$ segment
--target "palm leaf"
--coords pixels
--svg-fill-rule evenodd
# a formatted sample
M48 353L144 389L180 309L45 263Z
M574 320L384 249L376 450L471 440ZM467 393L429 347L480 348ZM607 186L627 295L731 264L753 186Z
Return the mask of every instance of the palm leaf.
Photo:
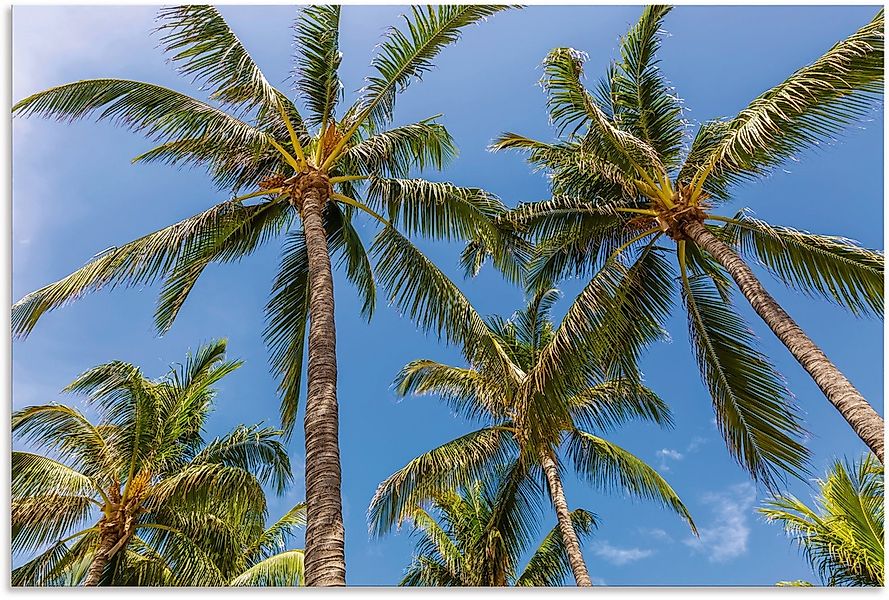
M604 439L581 430L574 430L569 434L568 453L582 477L591 483L604 489L622 491L628 495L655 501L672 510L687 522L693 533L697 534L697 529L687 509L670 485L650 466L622 448Z
M844 40L839 42L815 62L797 71L786 80L760 96L728 123L727 132L711 151L709 160L701 175L709 169L716 173L725 172L748 178L753 178L788 159L794 153L829 141L845 127L861 119L869 113L883 90L884 13L882 8L869 23Z
M560 528L557 524L546 536L530 559L521 575L516 581L515 586L540 587L555 587L563 585L571 570ZM583 509L577 509L571 512L571 521L573 529L581 536L588 536L597 525L597 521L595 515Z
M780 377L763 354L755 348L755 340L749 328L733 309L704 278L699 276L684 279L683 294L689 317L689 333L703 377L712 397L718 426L726 441L729 451L750 474L767 485L774 485L776 477L782 470L795 475L804 472L809 451L796 439L804 433L796 415L796 410Z
M288 550L271 556L255 564L233 579L229 585L237 587L244 586L256 586L260 587L279 586L286 586L291 587L304 585L304 550Z
M738 246L744 254L755 258L786 284L806 293L823 297L858 314L883 316L884 257L881 252L865 249L846 238L812 234L787 227L777 227L743 213L736 217Z
M315 5L302 8L294 26L297 51L296 65L297 69L296 88L304 99L310 113L305 122L310 126L317 126L333 121L336 105L342 94L342 86L338 77L338 70L342 56L338 46L339 34L340 5Z

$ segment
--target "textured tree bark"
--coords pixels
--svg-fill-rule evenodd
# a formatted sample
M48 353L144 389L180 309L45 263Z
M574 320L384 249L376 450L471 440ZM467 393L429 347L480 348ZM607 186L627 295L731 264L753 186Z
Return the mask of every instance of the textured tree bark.
M306 408L304 421L306 456L305 480L306 484L307 524L305 539L305 579L308 586L345 586L344 530L341 500L341 472L338 439L338 409L336 391L337 374L334 311L333 280L326 236L322 219L323 198L318 188L310 187L303 194L302 218L308 256L310 298L309 314L308 373Z
M688 222L683 225L683 233L713 256L730 274L753 308L813 379L825 395L861 439L883 464L884 453L884 420L850 382L764 288L746 264L731 248L716 237L700 222Z
M577 586L584 587L591 587L592 585L581 551L579 541L571 521L570 513L560 479L557 465L552 455L541 451L540 459L549 487L551 499L557 515L559 527Z
M98 586L104 573L106 567L112 555L112 551L117 544L118 538L116 534L117 530L116 525L107 521L103 518L99 524L100 532L100 538L99 545L88 570L87 575L83 583L83 587L93 587Z

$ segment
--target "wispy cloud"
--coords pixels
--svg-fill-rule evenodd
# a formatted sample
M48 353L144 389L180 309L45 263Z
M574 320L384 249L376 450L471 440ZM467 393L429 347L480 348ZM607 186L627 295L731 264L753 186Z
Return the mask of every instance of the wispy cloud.
M641 534L653 540L667 542L672 542L673 540L672 536L668 532L663 529L657 528L648 529L644 528L640 528L639 531Z
M731 486L727 490L717 493L707 493L702 500L711 507L712 520L710 525L698 527L700 538L689 538L684 542L696 551L705 553L710 562L725 562L742 555L747 551L750 529L748 520L756 498L756 489L752 483L748 482Z
M598 556L615 565L619 566L640 560L653 554L654 550L637 548L622 548L616 547L603 540L593 547L593 552Z

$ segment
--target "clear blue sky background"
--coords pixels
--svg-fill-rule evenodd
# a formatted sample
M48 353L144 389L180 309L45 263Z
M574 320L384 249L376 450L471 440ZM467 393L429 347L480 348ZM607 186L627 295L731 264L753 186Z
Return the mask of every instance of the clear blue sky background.
M703 535L695 542L678 518L652 505L604 496L571 479L565 482L570 503L599 513L603 525L583 549L593 577L610 585L769 585L781 579L813 578L804 561L776 527L765 524L753 511L764 495L729 457L714 426L712 408L688 347L685 319L679 313L669 326L674 341L652 348L643 363L648 383L672 404L677 424L672 432L634 424L612 438L659 468L687 503ZM14 125L13 230L13 300L77 268L97 252L189 216L224 198L200 172L131 165L129 159L150 146L140 137L107 124L70 124L16 120ZM157 288L119 290L94 295L44 317L28 340L13 345L13 407L64 400L57 391L87 367L115 358L134 362L155 377L203 340L226 336L231 354L246 360L246 365L225 381L209 429L215 435L239 423L277 422L277 399L261 338L262 314L280 248L273 242L241 264L209 267L169 335L159 339L153 334L152 315ZM486 188L510 203L546 198L546 183L516 156L491 154L484 149L495 134L507 130L550 139L538 64L554 46L572 46L590 54L587 70L592 85L615 55L616 41L639 16L639 6L537 7L502 14L466 32L462 42L445 50L435 69L397 100L397 121L403 123L441 113L462 152L447 172L428 176ZM396 584L414 547L407 531L381 540L369 540L364 513L378 483L412 457L469 430L432 397L397 401L389 388L394 374L409 360L425 357L457 363L460 354L426 337L382 300L370 326L358 318L358 302L344 278L336 277L342 456L349 584ZM755 97L868 21L877 7L688 7L677 8L666 20L661 66L683 99L692 123L734 114ZM158 50L151 7L16 7L13 16L13 99L55 84L101 76L141 79L201 95L177 75ZM873 248L882 248L882 109L869 120L818 152L807 152L765 181L739 189L731 210L750 205L759 217L819 233L843 234ZM882 322L856 319L825 303L786 290L764 274L766 285L868 398L882 411ZM864 448L761 322L749 320L796 395L811 432L814 471L819 474L838 456L857 456ZM283 83L290 69L292 7L222 7L222 12L273 83ZM375 44L404 7L345 7L341 40L347 103L361 85ZM459 247L425 244L432 258L462 286L482 314L511 312L522 304L522 295L488 270L473 281L463 281L456 266ZM285 497L271 500L275 518L303 496L301 479ZM304 449L299 431L289 445L296 470L302 472ZM568 300L580 289L575 281L564 285ZM807 484L796 481L791 489L808 497ZM545 530L556 523L548 513Z

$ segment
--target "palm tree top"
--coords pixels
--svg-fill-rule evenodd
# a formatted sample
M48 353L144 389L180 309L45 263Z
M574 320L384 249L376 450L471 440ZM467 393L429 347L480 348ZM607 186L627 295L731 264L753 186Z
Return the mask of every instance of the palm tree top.
M792 338L806 344L808 356L819 356L817 368L808 364L800 349L793 354L810 371L830 369L832 382L842 376L798 326L783 312L734 253L756 260L789 287L829 300L859 315L883 315L883 254L837 236L818 235L765 223L743 210L732 216L716 215L713 210L730 199L735 185L758 179L799 151L819 145L869 113L883 91L884 12L880 9L870 22L757 99L733 118L702 123L689 145L684 143L688 129L680 101L660 70L658 57L663 23L670 6L648 6L620 43L619 55L594 89L583 85L585 55L574 48L555 48L544 59L541 83L548 97L548 112L559 139L550 143L507 132L492 143L494 149L524 151L532 165L549 173L552 195L550 200L522 204L497 220L501 227L536 243L528 267L527 287L533 294L573 274L589 281L561 325L579 340L564 339L559 346L566 355L577 354L595 332L599 334L593 348L606 366L622 357L638 357L647 344L662 337L675 297L680 296L689 316L689 335L729 451L759 481L774 486L787 473L805 475L808 453L797 407L783 380L758 347L754 334L731 304L732 279L789 349ZM857 397L863 415L867 406L847 380L843 394ZM823 391L830 388L824 377L818 384ZM877 431L863 420L859 427Z

